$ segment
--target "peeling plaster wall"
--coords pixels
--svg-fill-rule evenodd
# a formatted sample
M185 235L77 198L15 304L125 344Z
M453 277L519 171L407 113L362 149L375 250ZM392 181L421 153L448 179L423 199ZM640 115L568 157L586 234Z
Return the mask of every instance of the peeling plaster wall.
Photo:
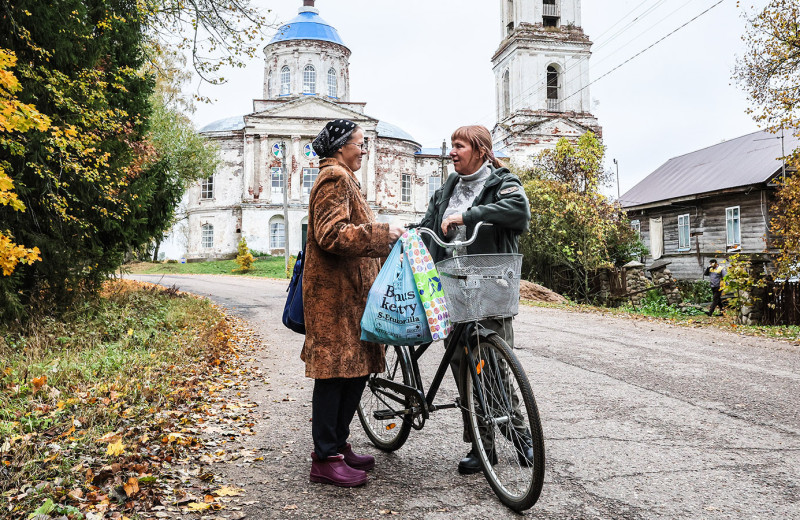
M334 99L342 101L349 101L350 94L349 73L349 60L350 52L347 48L333 42L306 40L289 40L268 45L264 48L265 56L265 72L263 88L264 99L276 99L284 96L281 92L281 83L280 74L283 67L288 66L291 72L290 91L288 95L293 96L304 96L303 69L310 64L316 69L316 88L314 94L327 97L329 93L328 88L328 72L331 67L336 71L337 83L337 95ZM270 73L272 81L270 85Z

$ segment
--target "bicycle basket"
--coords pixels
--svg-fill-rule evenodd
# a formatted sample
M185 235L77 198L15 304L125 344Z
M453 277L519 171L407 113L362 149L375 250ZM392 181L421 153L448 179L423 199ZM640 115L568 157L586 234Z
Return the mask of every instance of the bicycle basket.
M520 277L522 260L522 254L484 254L458 256L440 261L436 265L442 284L450 316L452 322L467 322L492 317L506 317L518 314Z

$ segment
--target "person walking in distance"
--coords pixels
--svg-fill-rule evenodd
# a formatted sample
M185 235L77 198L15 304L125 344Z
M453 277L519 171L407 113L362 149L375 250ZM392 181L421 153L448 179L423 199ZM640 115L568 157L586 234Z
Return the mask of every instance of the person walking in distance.
M707 314L712 316L716 308L720 308L720 316L723 312L724 304L721 298L721 290L720 285L723 278L727 275L727 271L725 267L719 265L716 259L711 259L708 267L704 270L704 275L709 277L713 297L711 306Z

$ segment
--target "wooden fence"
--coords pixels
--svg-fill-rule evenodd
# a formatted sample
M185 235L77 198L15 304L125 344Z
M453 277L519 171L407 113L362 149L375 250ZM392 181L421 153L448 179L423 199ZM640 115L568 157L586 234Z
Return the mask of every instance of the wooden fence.
M769 283L766 288L766 295L764 299L764 323L770 325L800 325L800 282L797 281L793 282L785 282L781 283L775 282Z

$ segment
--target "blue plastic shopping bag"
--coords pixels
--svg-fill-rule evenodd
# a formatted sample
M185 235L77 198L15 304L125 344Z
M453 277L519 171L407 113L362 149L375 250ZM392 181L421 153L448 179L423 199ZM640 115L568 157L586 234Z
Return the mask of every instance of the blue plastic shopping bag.
M365 310L361 322L361 340L393 345L415 345L433 341L427 322L425 310L417 292L415 278L408 259L404 253L402 240L398 240L378 275L370 290Z

